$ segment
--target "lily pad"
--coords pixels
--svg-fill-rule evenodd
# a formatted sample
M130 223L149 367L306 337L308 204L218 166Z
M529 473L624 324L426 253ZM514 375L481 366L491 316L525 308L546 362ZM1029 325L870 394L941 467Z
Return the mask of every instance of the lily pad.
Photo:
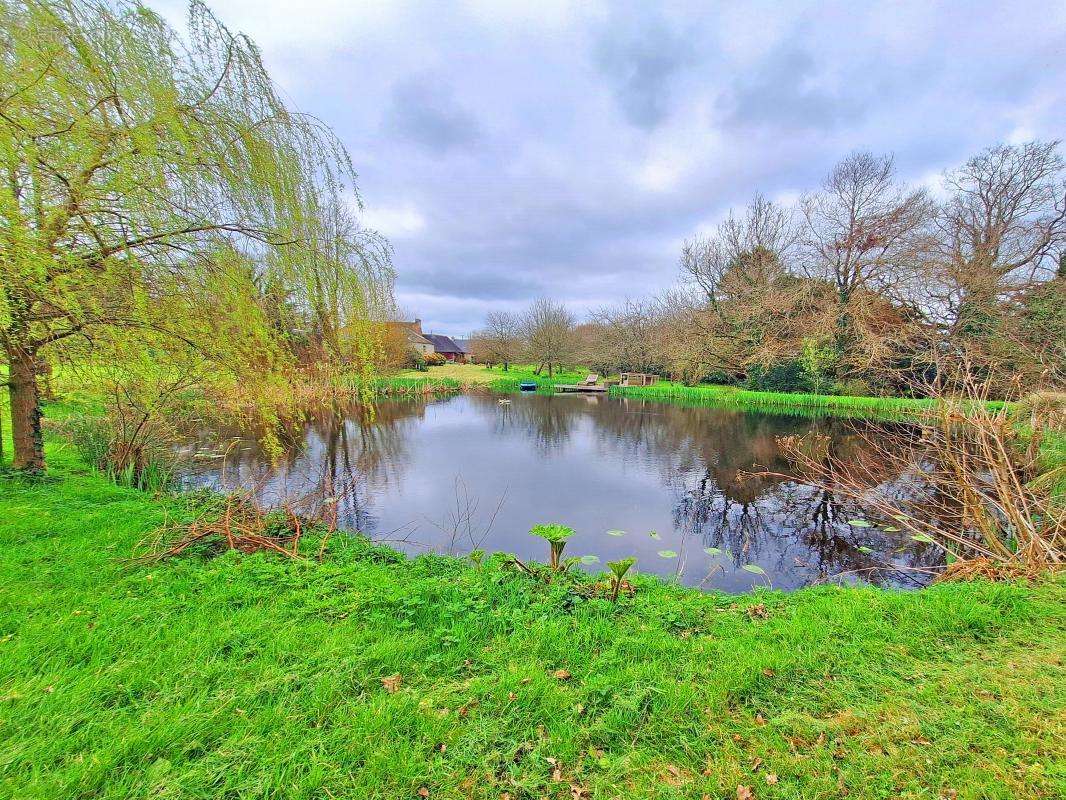
M743 570L753 574L762 575L766 575L765 570L759 566L755 564L746 564L742 566Z
M865 520L857 519L852 520L848 520L847 524L854 527L864 528L868 528L873 527L872 523Z
M901 530L899 527L891 526L887 526L882 529L882 530L886 532L898 532Z
M715 547L708 547L704 548L704 552L713 557L724 555L725 553L722 549Z
M605 532L610 536L616 537L620 537L625 535L625 531L617 529L612 529Z
M584 555L580 557L580 563L587 565L596 564L600 563L599 557L595 555Z
M919 542L936 544L936 540L930 536L922 533L918 533L911 536L912 539Z
M678 553L672 550L658 550L658 555L663 558L674 558L678 557Z
M860 552L870 554L874 553L873 549L869 547L865 546L861 546L857 548Z
M654 531L650 531L652 532L649 532L649 537L654 540L661 540L661 536L658 532Z

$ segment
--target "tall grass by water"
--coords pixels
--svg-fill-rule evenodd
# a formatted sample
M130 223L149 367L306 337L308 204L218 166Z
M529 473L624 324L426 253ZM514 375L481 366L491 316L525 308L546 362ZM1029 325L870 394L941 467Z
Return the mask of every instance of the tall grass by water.
M936 401L932 399L885 397L860 397L794 393L751 391L735 387L711 385L688 386L672 382L661 382L648 386L638 387L612 386L609 393L615 396L674 401L698 405L709 405L739 409L768 410L778 413L829 413L837 415L855 416L902 417L926 413L936 408Z

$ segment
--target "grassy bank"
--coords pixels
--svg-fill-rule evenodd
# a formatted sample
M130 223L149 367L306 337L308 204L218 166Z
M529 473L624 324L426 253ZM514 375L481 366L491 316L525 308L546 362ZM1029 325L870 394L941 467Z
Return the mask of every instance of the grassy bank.
M157 501L92 476L70 454L52 449L53 476L40 482L0 477L0 798L417 798L423 787L430 798L736 798L738 785L750 787L755 798L1051 798L1063 789L1063 587L950 583L914 593L830 587L738 597L700 594L645 578L620 606L580 598L563 585L545 586L493 563L479 571L458 560L435 557L407 560L357 540L341 541L324 565L260 555L190 558L144 567L124 562L137 540L182 507L177 499Z
M584 368L575 368L560 372L555 372L550 380L546 373L536 374L534 365L512 365L507 371L498 366L493 367L471 364L447 364L439 367L430 367L424 372L413 370L405 370L397 374L395 378L412 379L451 380L464 385L488 385L498 381L513 382L531 381L541 383L574 383L584 379L590 373Z
M735 387L711 385L688 386L679 383L663 381L650 386L640 387L613 387L610 394L622 396L752 410L766 410L781 413L828 413L847 416L906 416L923 413L934 406L935 401L928 399L866 396L862 397L793 393L752 391Z
M551 378L544 374L536 374L532 365L517 365L506 371L499 367L490 368L481 365L465 364L448 364L438 367L432 367L423 372L412 370L406 370L379 378L374 382L375 393L381 396L413 396L483 390L499 392L518 392L522 383L536 383L539 391L551 393L556 383L574 383L587 377L588 371L576 371L557 373Z
M904 417L922 413L933 407L934 400L893 397L862 397L753 391L730 386L708 385L688 386L672 381L661 381L650 386L638 387L612 386L610 395L745 410L762 410L788 414L832 414L841 416ZM517 391L520 383L528 381L536 382L542 391L550 391L555 383L578 383L589 373L585 368L558 374L552 379L534 373L531 365L516 365L506 372L501 369L469 364L450 364L423 372L409 370L379 380L379 391L384 394L427 393L485 388L497 391Z

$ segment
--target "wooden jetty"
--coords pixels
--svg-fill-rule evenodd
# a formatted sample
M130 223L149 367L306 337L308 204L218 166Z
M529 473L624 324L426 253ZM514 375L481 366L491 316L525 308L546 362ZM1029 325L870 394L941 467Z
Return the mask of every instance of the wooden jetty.
M607 392L607 387L603 385L587 384L557 384L554 386L556 393L603 393Z
M599 376L591 373L581 384L556 384L555 389L557 393L605 393L608 386L599 384Z

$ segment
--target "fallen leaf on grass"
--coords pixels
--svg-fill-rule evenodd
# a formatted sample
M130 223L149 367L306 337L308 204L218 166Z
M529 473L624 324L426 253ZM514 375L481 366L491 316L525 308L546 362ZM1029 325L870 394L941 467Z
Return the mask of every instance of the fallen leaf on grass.
M382 678L381 682L385 690L390 693L396 693L402 684L402 676L398 673Z
M763 603L758 603L747 608L746 612L750 619L767 619L769 615L768 611Z
M568 670L564 669L559 669L553 672L553 677L559 680L567 680L571 679L572 675Z
M458 709L458 715L465 718L468 715L471 708L476 707L479 703L478 699L473 699Z
M750 787L743 785L738 785L736 791L736 796L737 800L754 800L754 795Z
M685 784L686 780L681 770L675 765L670 764L666 766L667 774L664 778L665 782L671 786L677 787Z
M419 797L423 798L427 798L430 796L430 792L427 787L423 786L418 789L417 793Z
M570 789L572 800L581 800L589 796L588 790L580 785L571 783Z
M777 784L779 779L775 773L767 773L765 776L765 780L767 784L772 785Z
M762 726L766 724L766 720L761 713L757 713L754 720L756 726Z

